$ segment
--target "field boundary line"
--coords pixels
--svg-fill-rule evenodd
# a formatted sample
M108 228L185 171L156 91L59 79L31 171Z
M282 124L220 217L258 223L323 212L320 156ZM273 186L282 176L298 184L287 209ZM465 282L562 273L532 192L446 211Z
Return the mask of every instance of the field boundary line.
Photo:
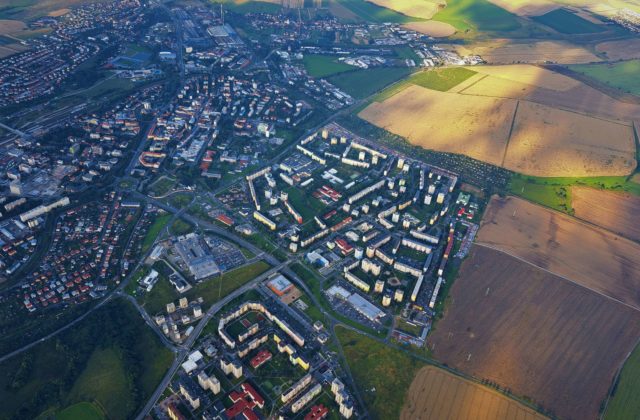
M476 245L499 252L509 256L527 264L536 268L542 271L555 276L566 281L585 289L602 296L613 301L623 305L635 311L640 313L640 308L637 307L608 295L604 293L579 283L564 276L553 272L547 269L541 267L521 257L499 248L489 244L481 242L475 242Z
M472 87L483 80L489 76L488 74L484 74L481 78L475 81L469 85L461 89L456 92L452 92L450 93L464 94L463 92L468 89Z
M519 107L520 100L517 100L514 112L512 119L510 128L505 146L501 164L500 166L504 168L505 163L508 151L508 150L512 136Z
M640 337L636 342L636 343L631 350L630 350L618 369L609 388L605 402L604 408L597 418L600 420L604 420L607 409L612 396L617 387L622 372L628 360L631 356L636 349L637 351L640 344Z

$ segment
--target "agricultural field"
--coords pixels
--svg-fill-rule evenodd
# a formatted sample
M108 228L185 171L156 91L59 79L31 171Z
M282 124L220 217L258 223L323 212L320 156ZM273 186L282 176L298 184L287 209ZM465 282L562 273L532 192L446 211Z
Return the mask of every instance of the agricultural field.
M614 61L634 59L640 59L640 39L636 38L629 39L603 42L596 45L595 48L597 52L605 54L610 61Z
M410 386L406 400L399 419L406 420L420 419L425 420L484 418L498 420L508 420L516 418L520 420L539 420L546 419L546 417L526 406L513 400L498 392L459 377L433 366L425 366L420 370Z
M640 73L640 60L631 60L627 61L614 63L587 64L581 65L571 65L567 67L573 71L594 79L600 82L625 92L640 96L640 80L638 76Z
M640 399L637 397L640 392L640 347L636 347L627 360L624 365L616 384L615 384L609 401L603 416L604 420L618 420L625 419L640 418Z
M84 418L129 418L134 416L154 390L172 361L173 355L147 326L134 307L123 298L111 301L97 310L72 329L65 331L21 354L0 364L0 399L3 403L2 414L8 418L35 418L42 413L60 412L60 418L74 418L81 413ZM93 402L100 408L94 407L89 402Z
M437 14L433 16L433 20L447 23L455 27L459 31L468 31L473 30L483 32L510 32L520 29L521 25L516 16L504 9L493 4L487 0L447 0L447 7L440 10Z
M550 62L556 62L566 64L589 63L598 62L602 60L585 47L558 40L524 42L507 39L494 39L489 42L479 42L469 45L456 44L448 46L455 49L460 55L479 55L490 64L506 64L523 63L542 64Z
M377 96L376 101L360 112L359 117L379 127L406 138L412 143L433 150L461 154L528 175L547 177L585 177L630 175L636 168L636 145L631 121L640 116L640 106L616 100L576 80L552 71L529 65L507 65L503 66L476 66L464 75L465 68L454 69L463 77L453 77L450 69L417 73L405 81L392 86ZM446 91L442 94L431 89ZM414 85L420 85L429 89L422 89Z
M456 33L456 28L450 24L444 22L434 21L426 21L422 22L412 22L402 25L406 28L436 38L446 37L450 36Z
M601 404L605 399L616 372L640 336L640 312L636 309L612 300L501 252L475 245L460 271L460 275L452 287L446 312L431 335L428 344L436 359L468 374L487 381L542 406L550 414L567 419L597 418ZM503 235L507 236L512 232L506 231Z
M584 187L571 187L571 203L576 217L604 228L620 235L640 242L640 226L637 221L637 218L640 213L640 196L622 192L603 191Z
M477 237L477 243L508 253L577 284L635 309L640 309L640 297L637 292L640 287L640 245L607 231L562 214L514 197L501 198L493 197L487 209Z
M539 16L561 7L558 4L551 0L488 0L492 3L510 12L519 16Z
M466 96L427 89L416 85L411 85L382 102L374 102L358 114L359 117L377 126L406 138L413 144L432 150L463 154L496 165L501 165L517 101L475 96Z
M0 18L5 19L29 20L38 18L46 15L53 16L57 16L65 13L68 8L86 3L86 0L0 0ZM107 0L97 0L96 2L103 2Z
M533 17L533 20L549 27L563 34L584 34L601 32L605 30L603 27L579 16L566 9L556 9L542 15Z
M339 18L345 18L349 20L362 20L374 23L405 23L422 19L411 17L386 8L365 0L330 0L330 10ZM334 3L337 7L333 6Z
M338 56L322 55L304 55L303 61L308 74L313 77L322 78L330 76L355 69L355 67L338 61Z
M383 67L385 68L375 68L371 69L350 71L334 75L328 78L329 81L345 92L358 99L365 98L375 93L409 74L410 70L407 68Z
M368 408L371 418L383 420L399 418L410 386L419 370L425 364L407 355L359 333L339 325L335 330L351 372Z
M572 112L554 108L532 102L520 101L502 166L508 169L521 173L539 176L618 176L631 174L636 169L634 133L630 125L593 118Z
M425 19L431 19L438 11L441 7L445 7L447 2L444 0L416 0L412 1L400 0L367 0L377 5L397 12L407 16Z
M223 3L227 9L237 13L276 13L280 11L281 7L281 2L278 0L211 0L212 3Z

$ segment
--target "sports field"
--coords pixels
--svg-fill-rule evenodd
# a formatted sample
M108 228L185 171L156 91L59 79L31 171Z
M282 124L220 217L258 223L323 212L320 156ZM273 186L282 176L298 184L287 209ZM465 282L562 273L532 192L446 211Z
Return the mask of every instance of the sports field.
M496 391L459 377L433 366L425 366L420 370L410 386L407 397L400 416L401 420L417 420L468 419L481 418L497 420L508 420L512 419L525 420L542 420L546 417Z
M625 92L637 95L640 95L640 78L637 76L640 75L640 60L631 60L622 62L593 64L573 65L567 66L571 70L577 72Z

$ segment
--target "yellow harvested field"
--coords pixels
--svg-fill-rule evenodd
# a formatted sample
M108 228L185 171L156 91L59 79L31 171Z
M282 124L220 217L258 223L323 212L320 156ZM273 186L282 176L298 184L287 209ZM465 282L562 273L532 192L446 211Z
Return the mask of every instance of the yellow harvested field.
M525 420L542 420L547 418L528 407L527 407L493 390L456 376L433 366L425 366L418 372L409 389L401 415L401 420L440 420L477 419L508 420L512 419Z
M496 39L489 43L485 43L475 44L471 46L459 45L451 45L460 55L480 55L487 63L494 64L502 64L523 63L540 64L550 62L554 62L566 64L576 64L598 62L602 60L586 48L563 41L538 41L526 43L515 42L511 40L503 39Z
M445 37L453 35L457 30L451 25L447 23L436 21L423 21L421 22L412 22L402 25L406 28L432 37Z
M597 44L595 48L600 53L605 53L610 61L614 61L632 59L640 59L640 39L636 38L632 39L629 39L617 41L610 41Z
M553 107L575 111L591 116L627 122L640 120L640 105L619 101L583 83L552 71L528 65L514 66L479 66L473 67L474 71L480 72L489 75L460 92L466 95L472 95L521 99ZM519 70L523 75L518 75Z
M514 197L501 198L493 197L484 216L478 235L478 243L505 252L586 288L640 310L640 257L640 245L610 232L562 214Z
M412 85L382 102L374 102L358 114L360 117L380 127L406 138L412 143L433 150L462 154L497 165L501 163L517 101L483 97L465 96L453 93L436 91Z
M520 84L524 84L553 90L564 91L580 86L581 82L571 78L543 68L531 65L523 64L512 64L514 65L492 66L476 66L468 68L482 74L491 76L506 82L513 82L518 83L512 88L518 90L521 89ZM502 96L502 94L496 94L492 96Z
M636 169L634 134L630 125L599 119L530 102L521 101L518 107L503 166L508 169L521 173L538 176L618 176L631 174Z
M425 19L431 19L441 7L446 7L446 1L428 0L413 0L409 1L405 0L366 0L379 6L396 11L407 16L415 17Z
M559 8L559 5L550 0L488 0L492 3L514 14L521 16L538 16Z
M24 22L16 20L6 20L0 19L0 34L12 34L26 29L26 25Z

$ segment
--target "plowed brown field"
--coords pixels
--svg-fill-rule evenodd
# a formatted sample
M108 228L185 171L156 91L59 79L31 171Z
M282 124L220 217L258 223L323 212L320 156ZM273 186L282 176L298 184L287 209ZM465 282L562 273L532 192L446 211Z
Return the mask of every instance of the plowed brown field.
M478 242L506 252L578 284L640 310L640 245L603 229L595 227L565 215L514 197L500 198L494 197L489 204L478 234Z
M429 340L435 358L466 373L498 383L517 395L529 397L561 418L581 420L597 418L601 403L605 398L616 372L635 345L640 334L640 312L542 270L501 252L475 245L463 265L450 293L451 301L442 320L437 325ZM507 229L503 235L507 238L512 232Z

